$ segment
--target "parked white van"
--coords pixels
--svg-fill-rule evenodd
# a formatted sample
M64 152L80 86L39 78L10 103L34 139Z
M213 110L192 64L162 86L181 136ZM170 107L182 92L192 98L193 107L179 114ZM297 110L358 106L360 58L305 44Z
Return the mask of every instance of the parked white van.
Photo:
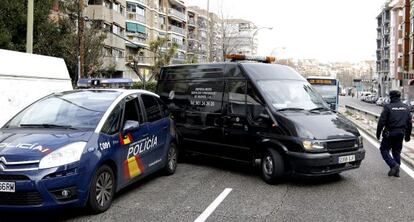
M64 60L60 58L38 55L6 50L0 50L0 102L1 106L0 113L0 127L4 125L9 119L26 106L43 97L54 92L72 90L71 80Z

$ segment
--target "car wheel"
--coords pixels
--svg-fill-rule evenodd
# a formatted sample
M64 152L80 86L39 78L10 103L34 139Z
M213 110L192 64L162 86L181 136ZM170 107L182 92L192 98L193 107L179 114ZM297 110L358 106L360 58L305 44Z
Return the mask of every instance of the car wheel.
M273 149L267 149L262 158L261 163L261 174L262 178L266 183L271 184L276 184L280 182L283 178L285 174L285 170L283 156L282 158L281 154Z
M177 166L178 155L178 151L177 146L173 143L171 143L167 155L167 161L164 170L167 175L171 175L175 173Z
M111 206L114 196L115 192L116 180L112 168L107 165L102 165L96 172L91 183L90 188L89 200L88 203L93 213L101 213L107 210Z

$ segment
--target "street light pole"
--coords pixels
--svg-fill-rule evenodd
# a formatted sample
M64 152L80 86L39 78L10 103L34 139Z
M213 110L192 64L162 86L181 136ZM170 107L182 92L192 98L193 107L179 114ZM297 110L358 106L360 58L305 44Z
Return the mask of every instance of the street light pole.
M28 0L28 4L27 19L27 28L26 47L26 52L29 53L33 53L33 20L34 6L34 0Z
M258 28L254 31L252 35L251 42L252 53L253 55L254 47L254 41L255 37L259 30L264 29L272 30L274 28L272 27L261 27L259 28Z

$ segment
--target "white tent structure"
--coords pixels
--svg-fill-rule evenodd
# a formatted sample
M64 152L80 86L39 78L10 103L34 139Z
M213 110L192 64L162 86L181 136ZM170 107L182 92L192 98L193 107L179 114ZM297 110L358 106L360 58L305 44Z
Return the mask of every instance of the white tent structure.
M60 91L73 90L70 77L67 68L63 59L59 58L24 53L6 50L0 50L0 127L4 125L7 121L23 108L35 101L51 93Z

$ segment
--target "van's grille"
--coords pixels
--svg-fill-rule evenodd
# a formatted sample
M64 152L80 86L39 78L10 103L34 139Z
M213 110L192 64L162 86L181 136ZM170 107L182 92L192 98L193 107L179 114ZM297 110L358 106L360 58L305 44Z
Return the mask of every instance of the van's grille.
M0 173L0 181L21 181L30 180L27 176L23 175L1 175Z
M348 140L336 141L327 142L327 146L328 150L333 151L343 151L356 149L359 148L355 145L357 145L357 140L353 139L352 140Z
M38 205L42 204L43 201L41 197L39 192L17 192L15 193L0 193L0 205L15 205L19 206L30 205Z

